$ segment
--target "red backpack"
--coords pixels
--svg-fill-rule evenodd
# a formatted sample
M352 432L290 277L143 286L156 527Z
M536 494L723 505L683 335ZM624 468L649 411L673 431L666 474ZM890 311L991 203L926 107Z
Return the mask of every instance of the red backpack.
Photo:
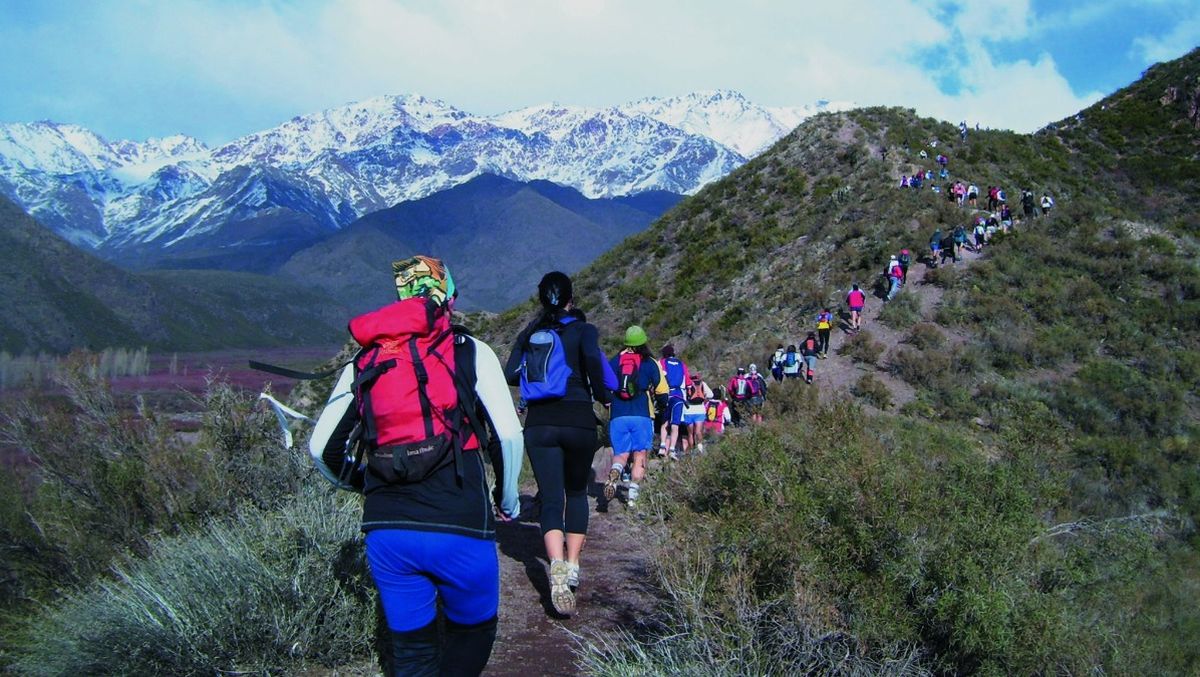
M386 484L419 482L454 461L461 474L460 452L477 448L484 435L474 410L475 392L456 373L455 346L458 339L451 327L449 313L426 303L426 298L416 297L396 302L350 321L350 332L362 348L355 360L356 376L353 387L361 422L359 441L365 449L369 474Z
M618 388L615 393L619 399L626 401L634 399L638 393L638 378L643 356L635 352L622 352L618 358Z

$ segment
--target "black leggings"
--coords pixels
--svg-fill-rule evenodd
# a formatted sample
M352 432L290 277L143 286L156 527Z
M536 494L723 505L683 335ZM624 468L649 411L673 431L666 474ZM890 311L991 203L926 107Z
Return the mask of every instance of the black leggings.
M490 657L497 630L497 617L475 625L462 625L446 620L444 637L439 637L436 620L425 627L412 631L391 633L392 663L392 676L397 677L476 677L481 674Z
M831 329L818 329L819 345L819 351L822 353L828 353L829 347Z
M563 530L569 533L586 534L588 525L589 509L586 491L593 458L597 447L597 433L595 428L580 428L561 426L535 426L524 431L526 449L538 486L541 499L540 526L543 534L551 530Z

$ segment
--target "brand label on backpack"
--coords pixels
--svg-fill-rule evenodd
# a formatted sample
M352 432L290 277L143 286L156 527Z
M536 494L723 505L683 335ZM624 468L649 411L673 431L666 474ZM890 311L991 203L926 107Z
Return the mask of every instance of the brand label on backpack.
M683 386L685 378L685 370L683 362L677 358L672 357L664 359L665 375L666 381L669 387L673 390L679 390Z
M735 397L738 399L746 399L751 393L751 385L749 379L744 376L738 376L735 380Z

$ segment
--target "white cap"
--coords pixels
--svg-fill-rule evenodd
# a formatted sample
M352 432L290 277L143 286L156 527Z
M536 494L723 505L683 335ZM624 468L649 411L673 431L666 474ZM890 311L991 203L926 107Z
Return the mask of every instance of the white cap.
M757 368L756 364L750 364L749 367L749 372L752 373L757 373Z

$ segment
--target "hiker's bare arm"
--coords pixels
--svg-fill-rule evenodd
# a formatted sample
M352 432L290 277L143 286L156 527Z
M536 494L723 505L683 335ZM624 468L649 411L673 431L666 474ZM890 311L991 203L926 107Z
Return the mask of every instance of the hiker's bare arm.
M499 360L491 348L484 342L473 339L476 347L476 392L485 409L500 442L503 462L503 477L497 479L501 487L501 498L499 508L508 518L515 518L519 510L518 486L519 476L524 454L524 441L522 427L515 410Z

